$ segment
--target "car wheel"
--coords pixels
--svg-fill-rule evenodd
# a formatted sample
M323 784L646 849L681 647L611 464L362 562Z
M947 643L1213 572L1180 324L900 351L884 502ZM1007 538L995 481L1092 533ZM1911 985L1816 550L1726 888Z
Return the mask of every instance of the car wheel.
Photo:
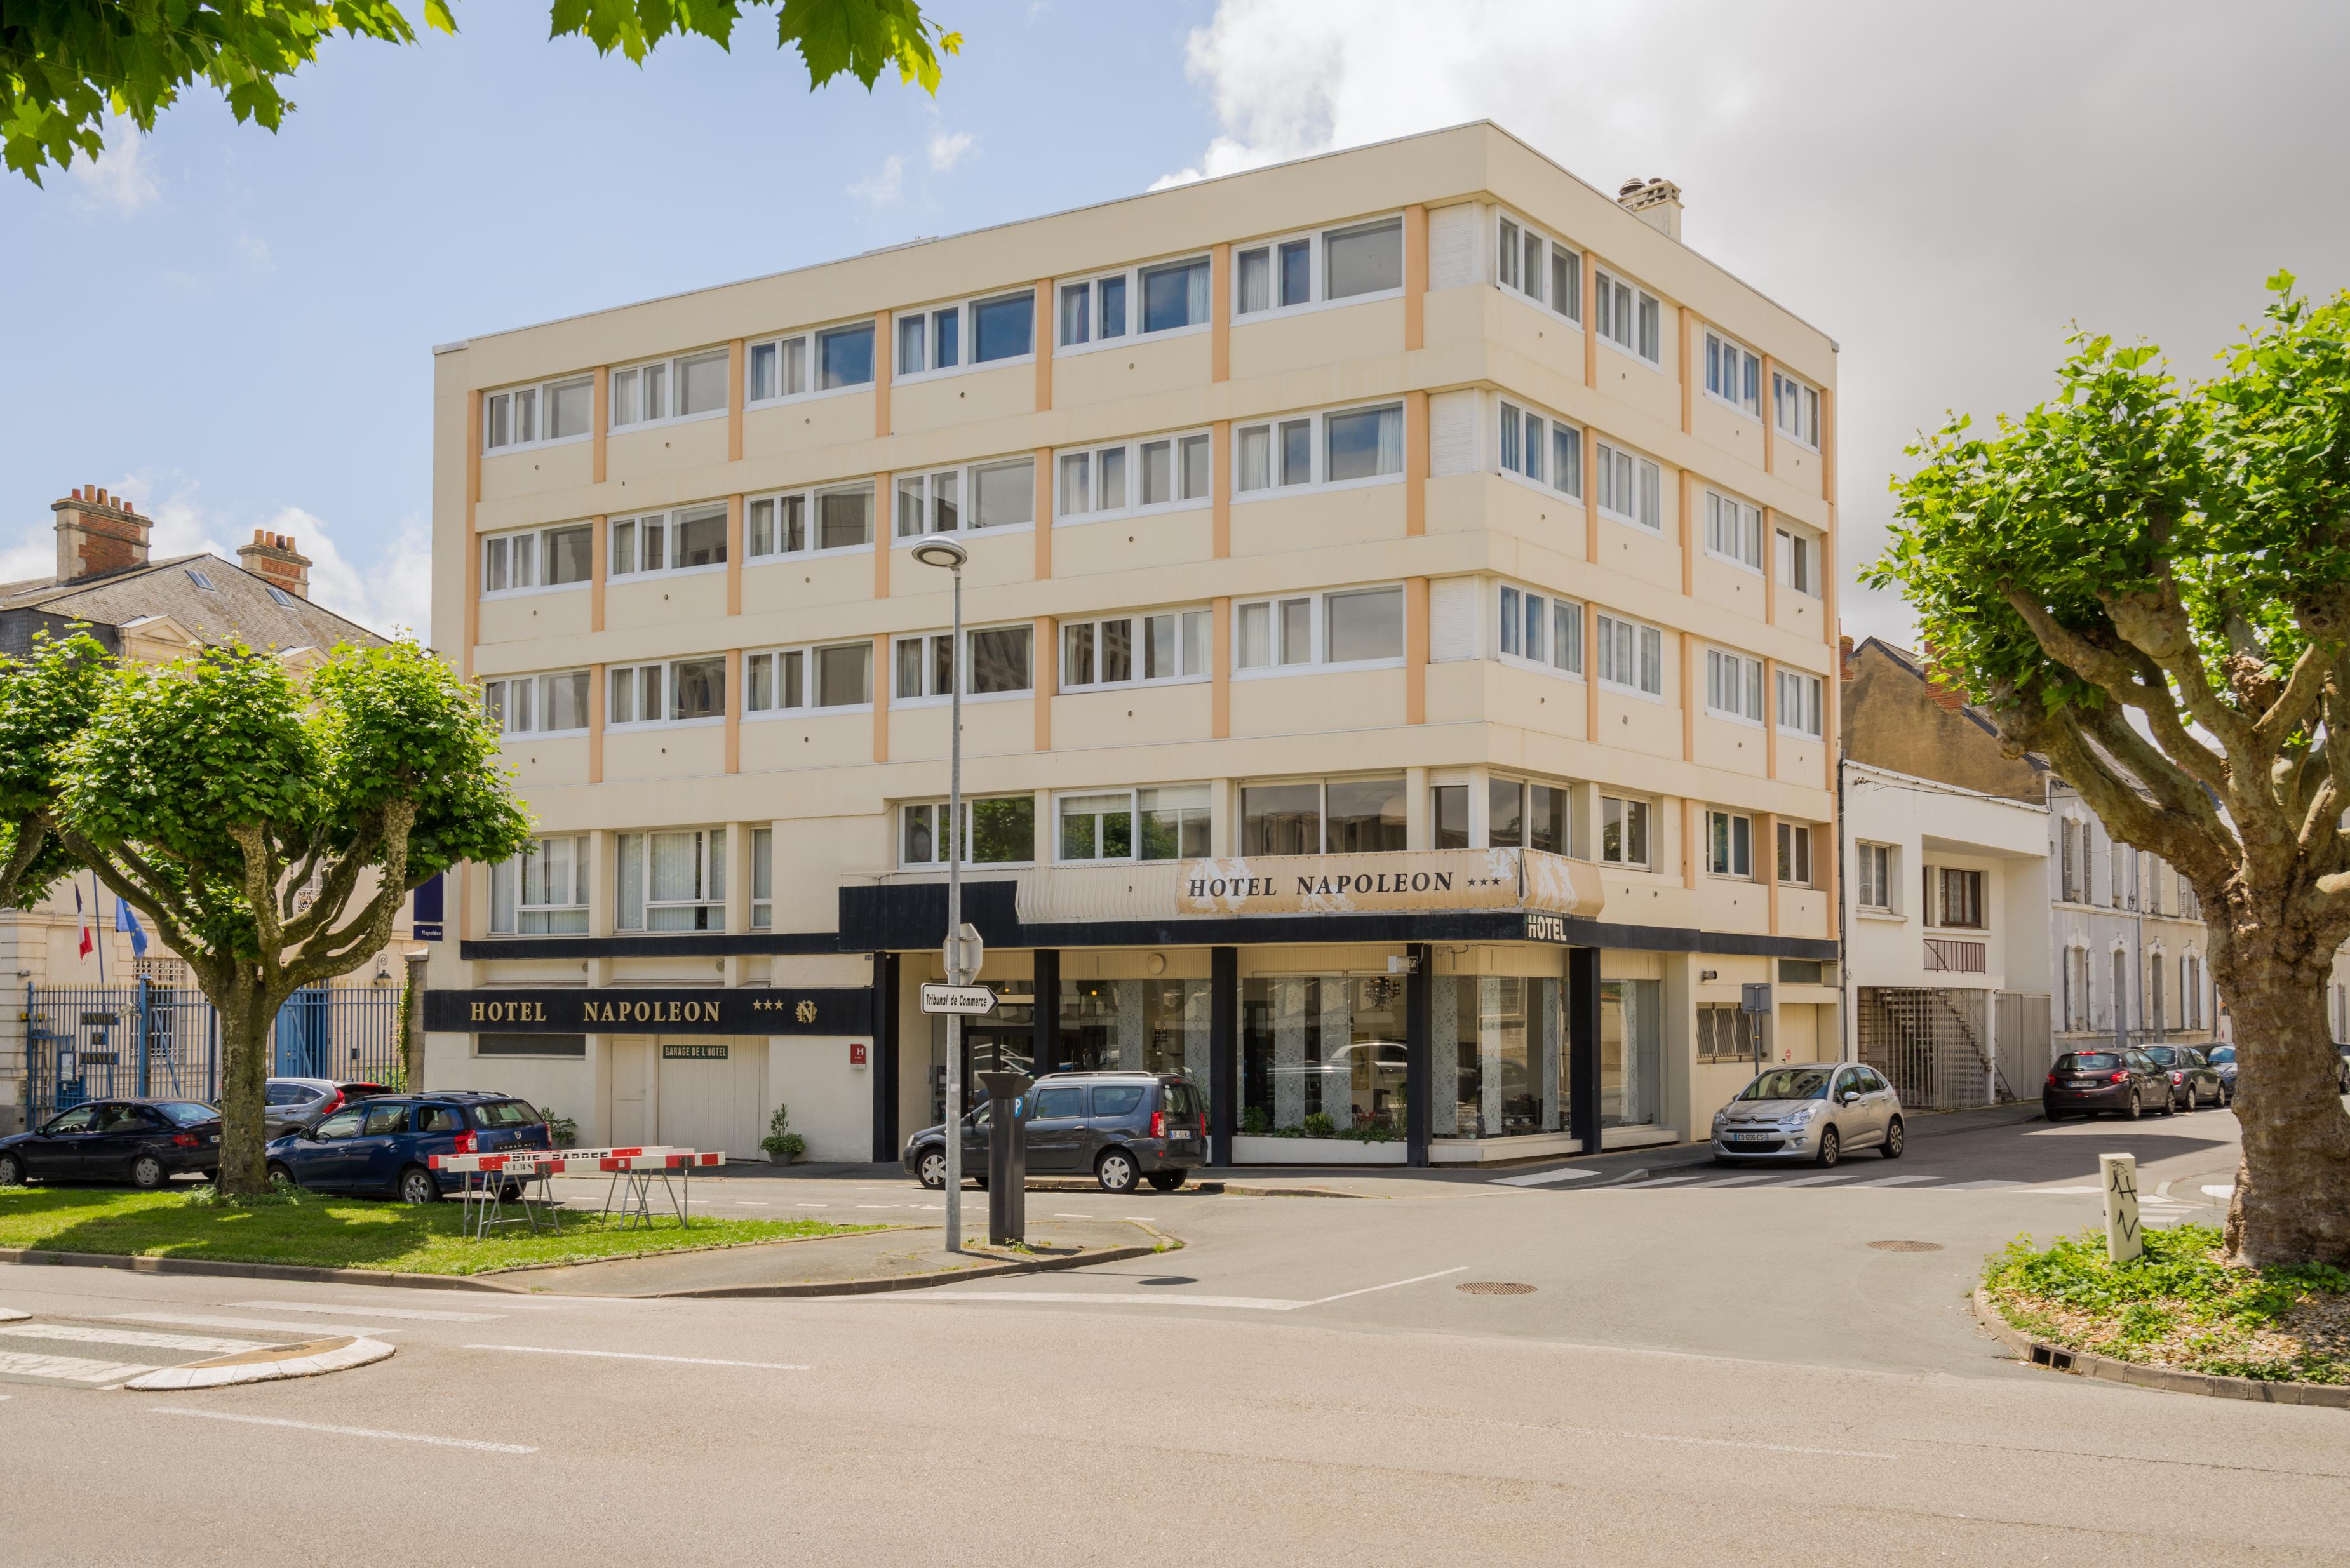
M0 1187L16 1187L24 1185L26 1181L26 1168L21 1158L12 1153L0 1153Z
M162 1161L153 1154L137 1156L130 1167L130 1179L133 1186L142 1191L157 1190L168 1185L171 1179L170 1172Z
M2141 1119L2145 1112L2142 1095L2134 1087L2126 1107L2121 1113L2126 1120L2135 1121Z
M1176 1192L1183 1184L1189 1173L1182 1171L1151 1173L1147 1179L1155 1190L1163 1193Z
M442 1198L438 1181L430 1170L421 1166L411 1166L401 1172L396 1185L396 1195L402 1203L421 1207L435 1203Z
M918 1158L916 1170L918 1179L923 1188L932 1190L943 1190L946 1175L946 1161L943 1147L931 1147L924 1149Z
M1906 1147L1906 1130L1902 1119L1896 1116L1888 1124L1879 1151L1883 1158L1889 1159L1901 1158Z
M2163 1099L2160 1114L2166 1117L2175 1115L2178 1108L2177 1095L2166 1093Z
M1817 1151L1814 1157L1814 1162L1823 1168L1833 1167L1838 1163L1841 1156L1841 1139L1836 1128L1831 1126L1823 1131Z
M289 1168L282 1163L272 1162L267 1166L266 1174L269 1184L273 1187L281 1182L290 1185L296 1185ZM213 1174L217 1180L217 1172Z
M1129 1193L1136 1186L1139 1172L1133 1157L1121 1147L1106 1150L1097 1162L1097 1178L1103 1190L1115 1194Z

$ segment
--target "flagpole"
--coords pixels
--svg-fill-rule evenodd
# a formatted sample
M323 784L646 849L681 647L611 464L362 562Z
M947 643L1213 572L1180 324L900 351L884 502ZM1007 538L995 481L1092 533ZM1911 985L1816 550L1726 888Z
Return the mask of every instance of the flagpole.
M99 990L105 989L104 929L102 920L103 906L93 869L90 874L93 907L93 926L97 940L95 943L99 963Z

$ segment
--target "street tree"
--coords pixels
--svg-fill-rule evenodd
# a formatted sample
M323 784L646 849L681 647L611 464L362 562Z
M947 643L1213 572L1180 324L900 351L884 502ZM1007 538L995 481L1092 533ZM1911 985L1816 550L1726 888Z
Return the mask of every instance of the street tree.
M62 869L87 866L185 961L219 1015L222 1127L221 1187L237 1194L265 1189L265 1046L278 1011L296 990L358 970L386 944L402 901L423 880L461 862L505 860L526 844L530 824L502 768L497 733L475 695L447 666L411 640L367 649L345 645L301 680L275 653L219 645L164 666L112 664L97 642L79 635L0 667L0 811L13 882L0 886L0 900L21 907L39 900Z
M337 36L410 46L416 29L400 0L10 0L0 11L0 161L38 184L45 167L67 168L76 153L97 159L109 111L151 133L158 113L199 82L218 89L239 122L253 121L275 132L294 106L280 85ZM776 46L798 50L814 88L846 73L870 88L883 71L894 66L901 81L936 94L941 56L959 52L962 35L941 31L912 0L552 0L550 37L586 37L603 56L617 51L638 63L667 38L695 35L728 49L745 10L776 9ZM458 29L450 0L421 0L424 26L452 35Z
M2280 273L2262 317L2199 382L2174 379L2154 348L2076 333L2053 400L1983 434L1961 416L1909 449L1918 469L1897 480L1891 546L1861 577L1907 596L1943 676L1991 712L2009 753L2043 753L2121 840L2165 859L2189 881L2209 927L2210 969L2234 1020L2243 1156L2225 1231L2230 1257L2247 1262L2350 1262L2350 1136L2324 1002L2334 956L2350 928L2350 294L2314 303Z

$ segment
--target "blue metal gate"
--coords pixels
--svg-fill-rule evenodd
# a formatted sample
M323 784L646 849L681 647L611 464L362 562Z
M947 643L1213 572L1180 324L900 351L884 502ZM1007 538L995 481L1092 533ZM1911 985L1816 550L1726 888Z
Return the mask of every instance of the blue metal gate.
M402 1061L400 1023L401 993L397 988L318 987L297 990L282 1007L276 1018L272 1062L274 1075L399 1085Z

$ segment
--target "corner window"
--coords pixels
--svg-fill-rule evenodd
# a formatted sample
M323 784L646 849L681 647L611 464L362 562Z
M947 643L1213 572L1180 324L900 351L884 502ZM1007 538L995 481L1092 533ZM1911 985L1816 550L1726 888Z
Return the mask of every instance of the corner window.
M1761 360L1752 351L1710 328L1705 333L1704 388L1708 396L1759 421L1761 417Z
M1033 691L1033 625L1023 623L1015 626L966 629L965 697L1028 695ZM894 645L893 700L910 703L950 700L952 694L951 633L935 633L898 638Z
M536 675L506 677L484 681L484 705L503 734L556 735L585 732L588 727L589 671L582 670Z
M964 826L957 846L963 864L1028 864L1035 857L1034 795L1021 795L965 800ZM946 865L948 849L949 806L944 801L905 805L900 809L900 864L910 868Z
M1583 607L1576 602L1505 583L1498 587L1498 655L1503 663L1518 663L1577 676L1584 672Z
M1774 369L1772 376L1774 421L1779 431L1804 446L1815 449L1820 445L1820 393L1814 389Z
M872 701L870 674L873 650L869 641L758 651L744 656L745 715L786 714L809 710L868 708Z
M1712 876L1749 879L1752 877L1752 818L1745 814L1711 810L1708 812L1708 870Z
M593 377L577 376L526 387L506 389L484 396L483 450L491 452L586 439L592 434Z
M592 525L582 523L556 528L489 535L483 538L482 593L483 597L587 584L591 576Z
M490 889L490 930L499 935L585 934L588 928L588 838L583 835L536 838L517 856L492 866Z
M611 519L608 524L608 573L613 578L724 566L728 554L728 507L720 504Z
M1583 495L1582 432L1578 427L1503 400L1499 402L1499 461L1502 471L1550 489L1580 504Z
M1400 659L1403 653L1403 591L1395 586L1242 603L1234 608L1235 669L1241 672L1295 672L1308 667L1377 663Z
M722 828L618 834L615 840L619 898L616 925L621 930L660 932L725 930L727 829Z
M1601 799L1601 833L1600 857L1603 863L1645 868L1650 866L1649 805L1648 801L1602 794Z
M1198 784L1062 795L1055 803L1055 858L1064 864L1204 858L1211 853L1208 786Z
M1495 281L1503 289L1579 325L1582 312L1581 254L1548 237L1513 213L1499 213L1495 223Z
M1363 779L1333 779L1245 785L1242 792L1241 855L1302 855L1385 852L1405 849L1405 779L1400 775Z
M747 560L863 548L873 544L874 482L868 480L746 498L744 553Z
M1706 649L1707 685L1706 701L1709 714L1756 724L1762 723L1763 672L1762 660L1715 649Z
M1205 254L1198 256L1128 268L1087 279L1064 282L1055 290L1058 348L1066 351L1119 341L1130 337L1204 328L1210 321L1210 260Z
M1657 533L1661 533L1661 470L1656 462L1602 440L1596 443L1596 505L1603 515Z
M751 890L750 928L755 931L773 929L773 828L760 827L751 830Z
M1207 678L1211 618L1207 609L1189 609L1061 623L1060 683L1065 692L1142 683L1167 683Z
M1782 821L1777 826L1777 876L1780 882L1808 887L1813 883L1812 860L1812 830L1808 826Z
M659 663L608 668L607 728L721 722L726 714L725 658L715 656Z
M1817 740L1824 737L1823 693L1824 684L1819 678L1794 670L1779 670L1775 679L1776 722L1780 732Z
M1705 546L1709 554L1758 574L1763 569L1763 523L1761 509L1710 489L1706 493Z
M610 376L610 422L614 429L714 416L727 411L730 402L728 350L717 349L615 369Z
M1403 279L1401 218L1394 216L1313 232L1242 247L1235 252L1234 309L1235 317L1263 315L1399 292Z
M1660 700L1663 691L1662 634L1659 628L1603 613L1596 616L1597 677L1604 685Z
M1661 369L1661 306L1657 297L1641 287L1603 269L1595 272L1596 327L1602 339L1655 368Z
M1255 499L1282 491L1400 477L1403 470L1403 415L1400 402L1297 416L1277 421L1240 426L1233 431L1237 455L1235 488L1240 499Z
M1561 855L1570 855L1573 839L1570 792L1563 786L1497 777L1488 778L1488 846L1529 848Z
M1780 584L1804 595L1816 597L1820 593L1816 565L1816 546L1809 535L1782 526L1775 530L1777 579Z

